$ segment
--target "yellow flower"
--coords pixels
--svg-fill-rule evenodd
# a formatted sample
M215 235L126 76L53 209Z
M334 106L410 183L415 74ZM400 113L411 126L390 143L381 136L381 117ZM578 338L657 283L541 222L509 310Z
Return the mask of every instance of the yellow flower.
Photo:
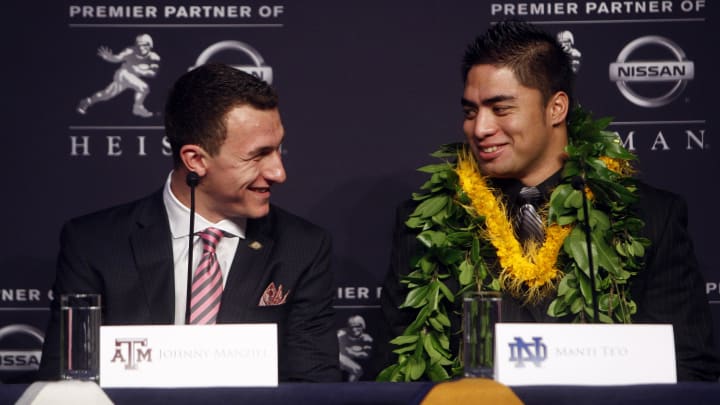
M605 165L608 169L614 172L623 176L629 176L633 174L634 170L629 162L625 160L614 159L607 156L600 156L599 158Z
M584 189L584 191L586 195L589 200L594 200L594 194L590 188L586 186Z
M499 279L507 291L516 296L524 296L525 301L536 301L552 291L561 274L556 265L559 252L572 227L555 225L545 226L546 241L541 245L532 244L524 249L515 235L513 226L500 199L488 186L478 169L472 156L465 155L459 157L456 169L461 187L469 198L477 214L485 218L484 236L495 248L501 268Z

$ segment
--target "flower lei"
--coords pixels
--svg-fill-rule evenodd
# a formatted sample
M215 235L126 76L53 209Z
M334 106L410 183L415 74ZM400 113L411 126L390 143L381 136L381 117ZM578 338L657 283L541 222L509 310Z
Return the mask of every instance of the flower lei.
M628 280L641 268L647 240L638 236L644 223L632 213L631 206L635 201L636 180L630 162L636 158L623 147L617 135L605 129L612 119L593 120L589 113L579 108L570 113L567 155L559 184L552 192L545 216L547 240L541 245L524 250L516 238L499 193L490 188L478 170L470 151L462 144L445 145L431 156L443 159L443 163L421 167L420 171L430 174L430 178L412 198L419 203L405 224L417 232L417 239L425 249L410 265L412 271L400 281L408 286L408 292L401 308L418 311L416 317L402 334L390 341L396 346L397 362L380 372L377 379L383 381L412 381L425 377L435 381L446 380L461 373L461 359L450 347L451 338L457 339L457 330L451 330L450 314L456 311L456 301L468 290L487 290L504 291L526 304L532 304L545 297L555 296L548 308L548 315L583 323L592 316L589 263L585 235L581 226L576 226L584 217L581 192L570 185L574 176L583 175L587 186L584 192L588 196L596 290L599 306L598 320L607 323L629 323L637 308L628 291Z
M488 187L473 158L467 154L463 154L459 157L455 170L459 179L459 184L472 203L472 207L478 215L485 217L485 238L495 247L501 270L499 276L500 284L515 295L525 294L525 301L532 302L545 295L548 291L552 291L552 283L557 277L559 272L556 267L559 251L572 228L555 224L544 227L545 242L541 245L531 244L525 249L516 238L513 225L508 219L508 215L498 194Z

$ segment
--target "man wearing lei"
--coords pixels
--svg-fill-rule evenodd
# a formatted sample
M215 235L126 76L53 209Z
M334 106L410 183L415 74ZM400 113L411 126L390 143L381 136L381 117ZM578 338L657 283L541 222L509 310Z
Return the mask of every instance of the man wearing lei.
M590 264L594 264L597 318L602 323L670 323L674 326L678 380L718 380L720 366L713 345L711 316L687 227L687 209L683 198L636 181L630 162L635 156L628 152L614 133L605 130L610 119L594 120L583 109L573 107L571 61L553 37L528 23L511 21L498 23L468 46L463 62L464 92L461 99L466 144L446 145L432 155L441 161L419 169L431 177L399 211L390 270L383 286L382 307L395 338L391 342L392 360L377 378L385 381L445 380L461 374L459 304L462 293L472 290L500 290L503 296L502 317L505 322L589 322L594 318ZM526 236L519 225L524 205L531 204L539 214L535 235ZM592 262L587 255L582 192L588 198Z

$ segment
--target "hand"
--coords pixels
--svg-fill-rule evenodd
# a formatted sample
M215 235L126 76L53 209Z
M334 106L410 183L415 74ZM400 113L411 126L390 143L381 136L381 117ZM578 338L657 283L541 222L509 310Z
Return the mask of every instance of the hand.
M106 46L101 46L98 50L97 55L103 59L107 61L111 61L113 56L112 52L110 48Z

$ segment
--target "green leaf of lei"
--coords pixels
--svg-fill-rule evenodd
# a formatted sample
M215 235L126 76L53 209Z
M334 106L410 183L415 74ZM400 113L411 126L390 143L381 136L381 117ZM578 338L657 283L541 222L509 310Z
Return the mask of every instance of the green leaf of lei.
M397 362L384 369L377 378L382 381L412 381L425 377L436 381L447 380L462 373L462 363L457 353L450 352L450 339L458 339L458 331L452 331L448 315L458 310L457 298L465 291L477 289L501 290L494 247L485 239L484 218L475 212L468 197L460 188L452 160L467 146L460 144L447 144L431 155L443 162L423 166L419 171L429 174L429 178L412 197L419 205L406 221L408 227L417 231L417 239L426 249L411 262L407 277L401 281L409 289L401 307L417 310L417 316L401 335L390 341L396 346ZM606 130L612 118L593 119L587 111L577 108L569 115L567 156L561 175L562 179L551 195L547 211L547 223L574 227L564 242L557 264L564 274L557 287L557 294L546 311L552 317L572 317L577 323L589 320L592 313L586 240L579 221L583 219L582 206L582 191L571 188L571 178L582 175L593 196L589 201L593 261L596 268L596 285L600 299L598 316L601 322L630 322L638 307L630 296L627 279L640 270L649 241L639 236L644 224L627 209L637 200L635 180L622 173L612 172L601 157L629 161L636 157L624 148L618 135ZM447 287L458 284L458 292Z

